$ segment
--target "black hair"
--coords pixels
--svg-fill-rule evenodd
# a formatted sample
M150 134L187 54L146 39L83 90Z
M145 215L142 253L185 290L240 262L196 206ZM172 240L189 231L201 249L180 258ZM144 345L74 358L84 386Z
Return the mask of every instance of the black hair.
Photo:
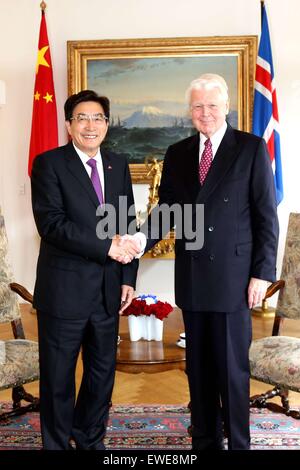
M83 90L76 94L71 95L66 101L64 107L65 116L65 120L68 121L72 118L74 109L79 103L91 101L99 103L102 107L105 115L109 120L110 114L110 103L108 98L104 96L100 96L95 92L91 90Z

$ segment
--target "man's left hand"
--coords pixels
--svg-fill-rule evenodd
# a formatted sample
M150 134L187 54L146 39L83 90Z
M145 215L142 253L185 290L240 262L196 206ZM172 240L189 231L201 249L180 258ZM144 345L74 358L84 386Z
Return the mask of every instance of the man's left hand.
M134 290L132 286L124 285L122 285L121 290L121 304L119 312L120 315L122 315L124 310L131 304L133 298L134 292Z
M255 278L251 278L249 283L248 290L248 304L250 309L252 309L255 305L263 303L262 302L262 301L265 297L268 286L271 284L269 281L264 280Z

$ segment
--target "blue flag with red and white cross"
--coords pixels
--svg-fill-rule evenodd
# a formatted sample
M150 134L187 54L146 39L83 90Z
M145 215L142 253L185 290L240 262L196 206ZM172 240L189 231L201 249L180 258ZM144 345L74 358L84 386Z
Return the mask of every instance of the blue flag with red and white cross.
M253 116L253 133L258 136L263 137L266 141L270 156L274 173L276 191L277 205L283 200L283 187L281 159L279 125L276 91L274 77L274 72L268 23L266 11L264 4L262 4L262 27L256 66L254 101Z

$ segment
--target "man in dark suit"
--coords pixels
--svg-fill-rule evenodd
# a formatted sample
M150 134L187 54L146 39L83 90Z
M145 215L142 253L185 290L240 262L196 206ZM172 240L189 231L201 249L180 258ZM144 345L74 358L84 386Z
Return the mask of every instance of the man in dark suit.
M233 129L226 121L229 105L227 86L223 78L214 74L206 74L192 82L187 94L193 124L198 133L169 147L165 157L159 195L159 203L150 215L146 225L141 227L147 238L143 246L142 233L134 235L141 241L141 248L150 249L170 228L157 216L163 204L169 207L177 204L183 212L176 222L176 233L182 231L184 237L176 236L175 287L176 304L183 310L186 338L186 361L191 400L192 445L194 450L214 450L223 448L223 426L228 439L228 448L238 450L250 449L249 423L249 367L248 352L251 341L251 322L250 309L264 298L269 281L275 281L278 228L273 177L270 161L264 140L253 135ZM204 242L202 249L200 240L190 240L188 234L195 232L199 239L203 230ZM204 223L198 216L201 205L204 209ZM160 231L156 239L151 234L150 229ZM190 217L184 217L184 212L192 208Z
M65 104L66 127L73 142L35 157L32 173L32 203L34 216L41 240L34 297L34 305L37 310L40 358L40 390L41 426L44 450L71 450L70 439L75 441L77 449L98 450L105 449L102 440L105 433L109 407L114 380L119 316L132 300L137 270L137 260L123 265L117 261L121 256L128 261L137 253L131 240L121 241L118 235L118 220L123 217L122 223L126 228L132 220L124 210L120 215L119 197L127 198L128 207L133 204L132 185L127 160L99 148L108 130L109 110L109 100L87 89L68 98ZM80 349L82 350L83 375L78 397L75 401L75 368ZM112 224L111 230L106 233L106 224L100 224L107 216L105 210L109 205L114 208L116 218L107 222Z

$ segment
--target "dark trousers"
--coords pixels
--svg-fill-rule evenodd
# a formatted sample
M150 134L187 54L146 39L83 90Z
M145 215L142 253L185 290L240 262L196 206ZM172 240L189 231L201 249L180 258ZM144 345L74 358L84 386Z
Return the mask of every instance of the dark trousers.
M55 317L44 312L38 312L38 322L40 365L40 413L43 448L50 450L66 450L71 448L69 442L72 437L78 449L96 450L105 449L102 440L105 433L112 390L114 382L116 357L118 322L118 315L108 315L102 306L98 311L83 319L64 319ZM83 376L78 396L76 401L75 378L76 362L82 347Z
M183 311L186 337L186 362L191 401L192 446L195 450L221 449L223 440L223 427L228 438L228 449L233 450L247 450L250 446L249 417L249 393L250 375L248 354L252 336L252 328L250 312L245 311L227 313L215 312L205 312Z

